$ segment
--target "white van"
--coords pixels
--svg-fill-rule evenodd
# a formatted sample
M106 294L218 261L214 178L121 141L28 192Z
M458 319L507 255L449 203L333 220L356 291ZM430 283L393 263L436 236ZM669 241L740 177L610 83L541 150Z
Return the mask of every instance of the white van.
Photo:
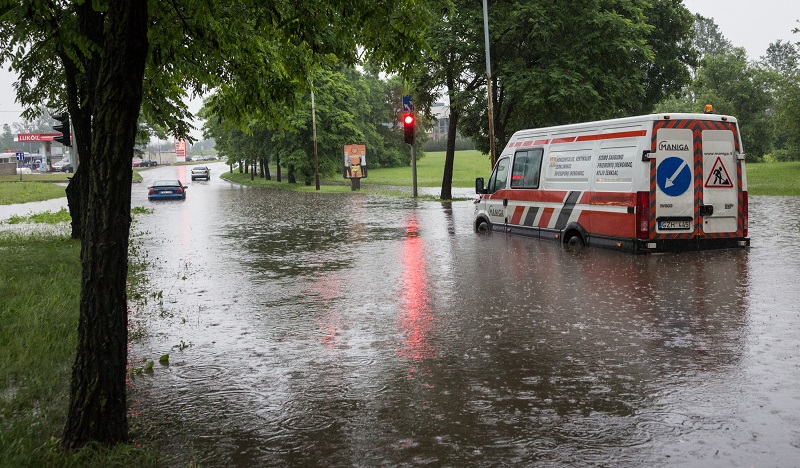
M476 191L481 197L476 201L474 225L477 231L494 230L560 241L566 245L603 247L640 253L680 250L696 250L748 246L748 199L744 155L737 121L734 117L711 114L655 114L634 117L519 131L514 134L498 159L488 183L481 178L476 179Z

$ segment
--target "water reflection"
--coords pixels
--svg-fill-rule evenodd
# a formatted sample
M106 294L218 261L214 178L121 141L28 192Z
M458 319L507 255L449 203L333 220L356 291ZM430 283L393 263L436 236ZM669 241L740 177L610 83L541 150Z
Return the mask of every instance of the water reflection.
M402 255L403 268L402 285L402 310L399 322L399 327L403 337L403 343L399 353L402 357L419 361L433 356L434 351L429 341L428 335L431 331L433 318L429 302L427 286L428 282L425 259L426 255L423 243L419 236L419 228L416 217L412 211L407 223L407 236L403 242Z
M800 385L800 375L792 360L798 350L798 282L778 282L772 271L788 279L798 274L800 202L790 199L751 199L752 249L642 257L589 249L579 253L564 252L556 244L504 235L479 236L471 231L472 203L418 202L356 194L331 196L245 189L214 180L207 185L193 184L185 204L158 205L153 214L141 221L157 240L145 246L154 262L150 279L165 286L165 301L173 316L151 315L151 339L133 351L138 356L172 352L171 365L137 382L151 433L178 465L193 459L207 466L364 465L552 465L705 466L709 464L792 465L800 453L800 405L792 389ZM162 219L169 214L187 222L189 237L173 235ZM176 280L168 267L188 253L191 257L185 280ZM776 225L785 227L780 238L769 234ZM187 349L174 348L181 340L192 343Z

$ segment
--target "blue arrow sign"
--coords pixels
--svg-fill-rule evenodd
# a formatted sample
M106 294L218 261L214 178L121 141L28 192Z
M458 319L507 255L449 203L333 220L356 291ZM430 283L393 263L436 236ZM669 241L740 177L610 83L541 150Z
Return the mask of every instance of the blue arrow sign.
M413 112L414 110L413 104L411 102L411 95L403 95L402 102L402 108L403 112Z
M690 187L692 180L691 168L687 162L682 158L673 156L665 159L660 163L657 169L657 183L662 192L669 196L678 197L687 191Z

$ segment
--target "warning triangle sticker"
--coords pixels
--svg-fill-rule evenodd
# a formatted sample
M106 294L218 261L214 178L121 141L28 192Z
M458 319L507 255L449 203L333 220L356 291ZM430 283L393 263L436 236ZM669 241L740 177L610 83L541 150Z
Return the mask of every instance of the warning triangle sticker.
M717 158L705 183L705 187L714 188L732 188L733 186L731 179L720 157Z

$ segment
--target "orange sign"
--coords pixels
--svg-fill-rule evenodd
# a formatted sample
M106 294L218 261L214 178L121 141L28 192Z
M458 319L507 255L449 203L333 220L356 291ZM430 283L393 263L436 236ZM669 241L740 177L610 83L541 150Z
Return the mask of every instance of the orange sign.
M366 156L366 145L360 144L353 144L349 145L343 145L343 174L344 178L354 179L367 178Z

